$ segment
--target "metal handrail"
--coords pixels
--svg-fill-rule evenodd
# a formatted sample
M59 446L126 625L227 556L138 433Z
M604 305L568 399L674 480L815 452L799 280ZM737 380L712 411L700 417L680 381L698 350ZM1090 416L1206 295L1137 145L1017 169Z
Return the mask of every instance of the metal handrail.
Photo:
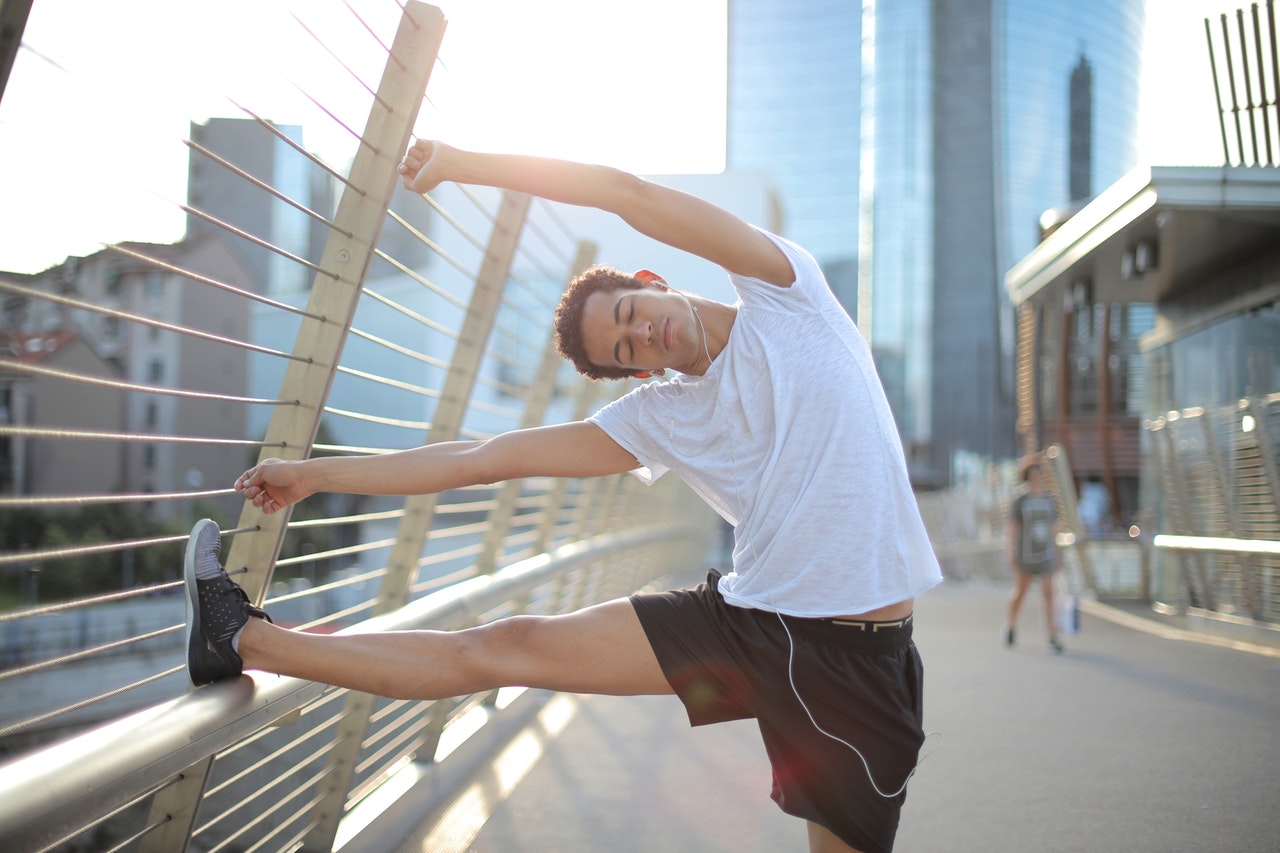
M228 748L246 736L294 712L321 695L326 686L296 678L253 673L198 690L0 764L0 836L10 850L44 849L93 825L104 816L141 799L195 763ZM365 633L417 629L451 629L475 623L479 616L573 570L628 550L680 540L705 541L705 530L695 526L664 525L602 535L571 543L505 567L490 575L475 577L409 603L396 611L365 621L337 633Z
M1231 538L1165 534L1158 534L1153 539L1152 545L1158 549L1194 551L1207 551L1246 554L1269 554L1280 555L1280 541L1270 540L1248 540Z
M5 637L0 716L6 747L25 751L0 765L0 849L60 849L64 843L161 853L185 849L331 849L351 805L411 756L440 780L466 765L451 749L466 726L451 727L471 707L497 712L461 752L482 753L545 691L529 691L518 703L490 694L431 702L397 702L293 679L247 677L182 696L180 597L172 573L185 528L198 513L222 524L225 563L249 595L297 630L327 631L380 613L357 630L464 626L514 613L561 613L633 591L667 571L692 569L714 534L713 514L673 477L649 490L623 474L577 482L547 477L405 499L312 501L302 513L262 514L225 488L210 490L189 474L242 470L244 448L287 459L329 453L370 454L583 418L629 385L565 384L547 321L539 320L568 282L595 260L596 242L559 227L573 245L559 271L521 249L529 197L451 186L406 202L410 240L381 241L398 156L408 142L444 30L443 12L417 0L397 1L401 12L360 146L341 191L324 247L272 246L285 232L249 233L239 221L225 246L222 238L72 260L20 285L31 316L14 317L15 329L33 336L58 309L94 306L86 342L100 334L128 369L128 383L96 361L10 362L4 379L29 399L70 402L74 393L101 404L9 406L15 462L2 472L23 492L0 503L19 512L106 507L140 526L56 520L36 539L6 538L6 601L35 605L0 615ZM258 280L234 260L232 249L244 239L284 264ZM285 356L279 393L259 394L253 386L271 378L249 362L249 352ZM111 445L91 485L69 464L89 441ZM262 138L243 148L209 133L208 151L248 162ZM35 459L56 443L65 470L35 472ZM374 259L389 263L376 294L365 290ZM237 409L271 418L243 436ZM175 344L177 359L152 360L151 344ZM76 560L92 566L81 588L67 578ZM424 236L426 224L439 220L459 231ZM168 335L158 343L130 331L131 324ZM278 283L292 294L283 301L260 297ZM214 371L209 352L221 353L231 368ZM478 209L450 213L458 194ZM199 365L201 371L170 371L173 363ZM118 479L128 494L105 494ZM178 310L208 303L216 312ZM213 403L230 417L208 418ZM291 290L312 273L311 289Z

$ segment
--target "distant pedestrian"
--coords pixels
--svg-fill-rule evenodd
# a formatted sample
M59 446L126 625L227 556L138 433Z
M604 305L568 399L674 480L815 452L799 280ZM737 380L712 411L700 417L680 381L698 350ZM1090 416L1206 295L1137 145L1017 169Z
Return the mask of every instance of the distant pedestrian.
M1043 597L1049 649L1060 655L1064 650L1059 638L1054 601L1054 576L1060 565L1060 553L1056 545L1058 522L1057 503L1045 487L1039 460L1029 456L1019 467L1023 485L1012 501L1007 528L1006 549L1009 564L1014 573L1014 586L1010 596L1008 618L1004 632L1004 643L1011 648L1015 644L1018 615L1031 582L1038 577Z

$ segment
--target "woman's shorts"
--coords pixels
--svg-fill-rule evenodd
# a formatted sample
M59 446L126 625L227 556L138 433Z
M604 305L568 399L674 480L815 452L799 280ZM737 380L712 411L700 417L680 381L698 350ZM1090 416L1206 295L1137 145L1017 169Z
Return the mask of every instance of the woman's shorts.
M685 705L692 726L752 717L757 721L773 771L772 797L786 813L821 824L853 847L866 852L891 850L905 796L905 783L915 767L923 740L922 719L923 666L912 639L911 619L903 624L800 618L728 605L717 591L719 572L711 571L706 582L693 589L631 596L631 600L667 680Z

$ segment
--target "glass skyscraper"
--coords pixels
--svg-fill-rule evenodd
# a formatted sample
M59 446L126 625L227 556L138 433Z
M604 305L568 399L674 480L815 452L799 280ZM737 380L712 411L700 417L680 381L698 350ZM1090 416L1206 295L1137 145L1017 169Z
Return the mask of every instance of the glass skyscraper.
M900 431L915 483L926 488L948 483L958 454L1003 458L1015 455L1014 324L1003 282L1004 273L1038 243L1040 214L1096 194L1137 164L1138 101L1144 16L1144 0L729 0L728 164L731 169L767 172L779 186L789 236L809 249L825 267L834 290L869 340Z
M858 227L858 152L860 80L860 7L856 0L729 0L727 165L731 170L767 174L776 183L782 200L786 236L808 249L824 268L834 293L852 314L854 310Z
M1137 164L1138 104L1143 28L1143 0L865 0L863 4L862 199L859 283L860 327L869 336L918 486L948 484L958 455L1006 458L1015 455L1014 326L1003 274L1038 243L1040 215L1100 192Z
M861 121L861 152L859 294L858 326L871 345L879 371L910 462L915 460L927 435L932 406L930 376L933 244L933 57L930 34L931 0L868 0L863 4L863 95Z

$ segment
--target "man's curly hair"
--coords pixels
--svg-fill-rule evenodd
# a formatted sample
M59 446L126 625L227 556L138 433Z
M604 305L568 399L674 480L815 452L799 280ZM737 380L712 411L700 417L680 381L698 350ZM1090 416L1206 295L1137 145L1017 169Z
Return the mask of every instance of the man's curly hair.
M615 366L603 366L592 363L586 356L583 333L583 314L586 299L594 293L641 289L642 285L635 277L612 267L594 266L575 277L563 294L555 311L554 320L555 341L557 349L564 358L572 362L580 374L594 380L631 378L637 372Z

